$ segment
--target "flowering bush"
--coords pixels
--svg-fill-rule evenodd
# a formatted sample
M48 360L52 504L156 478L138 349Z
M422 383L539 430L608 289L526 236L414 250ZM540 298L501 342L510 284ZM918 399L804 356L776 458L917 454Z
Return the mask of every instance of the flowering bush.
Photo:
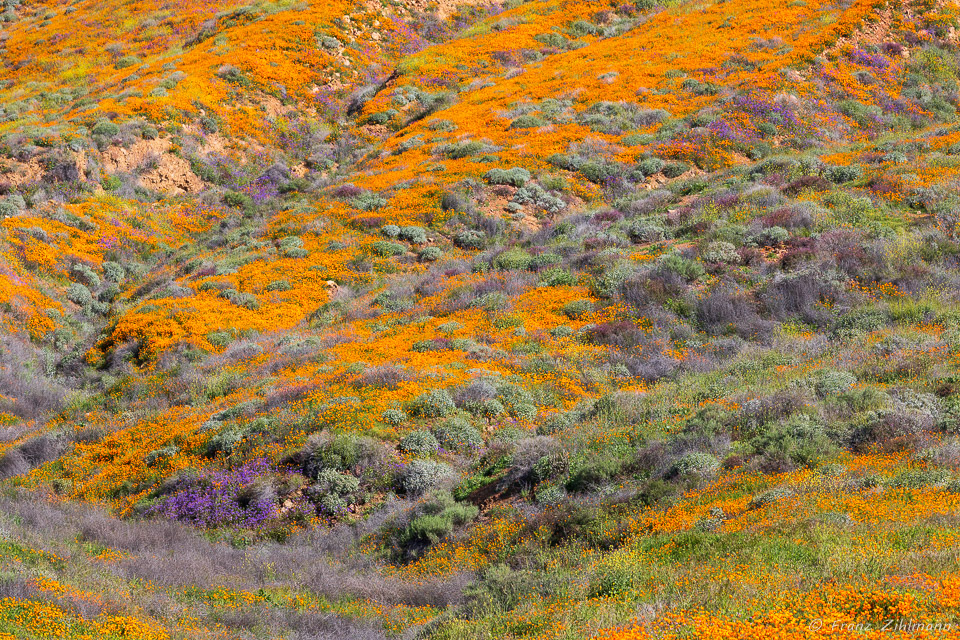
M275 498L267 493L251 491L255 486L270 470L268 461L262 459L249 462L235 470L202 475L188 485L161 499L147 511L148 515L164 517L202 527L240 526L246 528L256 528L263 525L278 512Z

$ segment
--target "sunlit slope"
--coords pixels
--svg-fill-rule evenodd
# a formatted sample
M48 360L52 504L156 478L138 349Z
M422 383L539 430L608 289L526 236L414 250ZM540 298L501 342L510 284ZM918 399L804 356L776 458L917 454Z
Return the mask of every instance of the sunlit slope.
M5 0L0 47L0 547L0 633L21 637L200 637L658 638L823 637L818 619L841 639L888 618L957 624L956 513L960 492L960 301L957 297L960 162L958 8L935 2L620 2L545 0L462 7L418 3L16 3Z

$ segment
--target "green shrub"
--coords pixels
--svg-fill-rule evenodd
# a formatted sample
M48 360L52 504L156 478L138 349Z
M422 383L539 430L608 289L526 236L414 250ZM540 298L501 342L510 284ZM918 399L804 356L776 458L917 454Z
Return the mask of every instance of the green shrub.
M749 245L764 247L772 247L781 244L789 239L790 234L785 228L778 226L773 226L761 230L749 236L747 241Z
M862 307L853 309L839 319L834 331L838 337L847 338L877 330L886 325L889 320L889 315L885 310L874 307Z
M534 491L534 498L538 504L546 506L556 505L560 503L567 497L567 493L562 485L545 484L537 487Z
M342 43L335 37L327 35L322 35L317 37L317 41L318 45L326 49L333 50L338 49L342 47Z
M564 452L541 456L534 464L531 470L530 477L536 483L551 481L564 476L567 474L569 466L568 455Z
M555 214L559 213L567 207L566 203L563 199L552 194L538 184L534 183L530 183L522 187L518 188L510 203L512 205L531 205L537 209L551 214Z
M430 246L423 249L418 253L419 259L423 262L434 262L440 259L443 255L443 251L438 247Z
M242 87L246 87L251 84L250 79L238 68L231 65L222 65L217 71L216 75L222 79L234 85Z
M225 347L231 343L233 339L233 335L227 331L215 331L207 334L206 337L207 341L216 348L221 348Z
M521 129L536 128L544 126L548 123L542 119L534 115L523 115L513 120L510 125L509 129Z
M453 528L453 524L451 519L445 518L441 515L423 515L412 520L403 533L403 537L407 542L416 541L429 544L434 544L451 532Z
M596 184L603 184L615 177L620 173L620 167L614 164L604 160L588 160L579 166L579 172L588 180Z
M207 442L206 452L206 456L213 457L219 454L228 455L234 451L243 441L245 437L244 431L239 428L230 428L215 435Z
M435 487L445 479L453 475L452 471L448 465L435 461L416 459L404 466L399 478L400 488L405 495L412 496L420 496Z
M93 301L93 297L89 289L85 286L79 283L71 283L68 288L67 293L67 299L76 304L85 307L91 305Z
M779 501L787 499L793 496L794 492L790 488L784 487L778 487L768 491L752 496L747 508L751 510L760 508Z
M407 252L407 247L398 243L386 241L375 241L371 246L372 251L377 255L381 257L389 257L401 255Z
M118 284L112 283L99 293L98 298L101 302L108 303L112 303L119 295L121 290Z
M496 398L504 407L507 413L513 417L526 420L531 420L536 417L537 411L532 395L525 388L511 384L506 383L496 386Z
M588 299L578 299L566 303L563 308L563 313L568 317L572 319L579 319L593 312L594 306L592 301Z
M858 165L852 165L848 166L836 166L827 168L824 174L827 179L836 184L840 184L849 182L860 179L863 175L863 169Z
M428 128L433 131L450 132L456 131L458 127L454 122L444 119L432 120L428 125Z
M248 210L253 208L253 201L248 195L234 191L228 191L223 194L223 201L225 205L235 208Z
M693 282L697 280L706 273L704 267L696 261L685 259L678 253L673 252L664 256L658 261L659 268L665 270L673 272L688 282Z
M665 177L670 178L676 178L687 172L691 168L686 163L680 162L670 162L663 166L661 170Z
M696 475L707 477L714 475L720 469L720 462L717 457L711 454L703 452L691 452L684 455L675 462L673 467L675 472L681 475Z
M411 308L414 303L412 299L390 291L385 291L376 295L371 302L373 306L381 308L385 311L394 313L405 311Z
M233 289L228 289L220 292L220 297L223 298L228 299L232 304L254 310L259 308L259 302L254 294L243 292L239 292Z
M100 287L101 281L100 276L87 266L83 264L75 264L72 270L73 276L79 280L81 280L93 289Z
M426 230L424 228L417 226L404 226L399 229L399 236L400 238L413 244L425 244L428 238Z
M304 493L315 504L322 513L334 515L344 512L356 498L360 488L360 482L358 478L332 469L323 469L317 474L316 481L306 489Z
M385 125L390 121L393 115L397 113L396 111L391 109L385 112L379 112L371 114L366 118L366 124Z
M444 417L456 410L456 406L449 393L443 389L434 389L417 397L410 405L410 412L412 415L426 418L433 418Z
M516 248L511 248L499 254L494 261L494 265L499 269L508 271L528 269L533 259L531 255L522 249Z
M857 377L848 372L842 371L837 371L821 370L815 379L814 390L820 398L833 398L849 390L857 381Z
M656 157L650 157L642 160L638 163L636 169L644 176L651 176L665 169L666 163L664 160Z
M479 431L475 428L464 418L454 417L434 427L433 433L441 447L446 450L458 452L479 449L483 444L483 440Z
M269 283L264 289L266 291L272 291L270 292L279 291L288 291L292 288L288 280L284 279L282 280L276 280Z
M279 193L283 194L298 193L302 193L310 190L312 184L305 178L295 178L282 185L278 189Z
M843 404L853 412L860 413L871 411L877 411L888 407L891 402L891 397L886 393L873 387L865 387L861 388L851 388L844 392L838 394L835 398L836 402Z
M464 410L478 417L490 420L505 413L506 409L500 401L494 398L468 401L463 406Z
M409 433L399 442L399 448L403 453L421 456L436 453L439 447L438 441L430 432L421 430Z
M401 535L402 542L409 543L434 544L449 534L455 526L461 526L476 518L480 510L475 506L456 503L449 493L443 492L436 496L434 500L428 502L421 507L422 514L412 520Z
M700 257L703 261L711 263L732 264L736 264L740 262L740 257L734 245L728 242L722 241L715 241L708 244L702 252Z
M473 140L469 140L447 145L443 148L443 152L448 158L455 159L461 159L481 153L488 147L481 142Z
M543 271L539 274L540 278L539 284L542 286L571 286L577 284L577 277L567 269L559 268L554 268Z
M589 595L593 598L620 598L629 593L639 590L642 586L640 577L642 572L641 567L635 566L633 559L626 560L620 559L615 554L609 558L606 558L599 563L589 583Z
M547 162L561 169L569 171L576 171L580 169L586 161L578 156L574 155L554 154L547 158Z
M652 219L634 221L629 228L627 233L631 240L638 243L657 242L664 240L667 236L665 228L659 221Z
M621 262L605 270L603 274L592 283L592 290L594 294L601 298L609 298L615 295L624 283L636 273L636 265L625 262Z
M121 58L116 62L115 67L117 69L123 69L140 64L142 60L136 56L132 55L128 55Z
M482 249L486 243L486 237L482 232L475 230L466 230L457 234L454 239L454 244L458 247L464 249Z
M710 82L703 83L693 78L688 78L682 82L683 88L699 96L710 95L716 95L719 90L719 86L714 83Z
M597 488L606 484L622 470L622 463L619 459L611 455L598 454L590 456L573 469L566 486L570 491L587 491Z
M568 27L571 33L576 36L595 36L600 35L604 32L602 28L586 20L576 20Z
M538 41L547 46L560 49L565 48L569 45L570 40L559 33L551 32L537 34L534 38Z
M504 309L508 303L508 298L504 293L495 291L483 295L472 302L471 306L488 311L495 311Z
M767 427L749 441L756 453L763 456L773 464L782 463L804 466L814 466L837 451L837 447L828 436L823 425L806 414L797 414L779 423Z
M148 467L153 467L171 458L177 454L180 450L175 446L171 445L151 451L143 458Z
M279 252L283 255L289 257L301 257L296 254L301 251L305 251L303 248L303 240L298 236L287 236L279 240L278 244Z
M402 426L408 419L407 413L401 410L394 409L390 409L383 412L381 415L383 421L392 426Z
M102 266L106 280L116 283L121 283L125 278L126 272L122 265L118 263L110 261L105 261Z
M381 234L388 238L392 239L396 239L400 237L400 227L396 225L388 224L390 225L384 225L380 230Z
M285 236L278 241L278 247L283 254L291 249L300 248L303 246L303 241L301 237L297 236Z
M492 169L483 176L490 184L498 184L509 185L517 187L523 186L527 181L531 179L531 174L525 169L518 167L506 170L497 168Z
M123 184L122 180L117 176L106 176L101 179L101 185L104 190L112 192L118 190Z
M387 205L387 200L379 195L369 192L365 192L353 198L349 201L350 205L363 211L374 211Z
M773 123L767 122L762 122L757 125L758 131L765 137L771 137L776 135L777 131L777 127Z
M91 131L94 135L99 135L108 137L112 137L118 135L120 131L120 129L118 125L106 119L100 119L93 127Z
M311 478L318 478L320 473L325 470L346 471L352 469L360 462L368 443L364 440L349 434L340 434L334 435L320 434L309 439L304 449L306 457L303 467L305 474Z

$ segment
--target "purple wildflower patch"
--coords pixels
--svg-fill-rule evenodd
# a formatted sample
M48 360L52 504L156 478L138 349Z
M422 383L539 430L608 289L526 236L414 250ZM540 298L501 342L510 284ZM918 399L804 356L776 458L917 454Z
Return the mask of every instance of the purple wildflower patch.
M260 496L249 490L257 479L270 472L270 465L264 458L250 462L237 469L209 474L201 477L186 487L166 497L150 509L149 514L163 517L201 527L216 527L230 525L254 529L277 514L277 506L272 498Z

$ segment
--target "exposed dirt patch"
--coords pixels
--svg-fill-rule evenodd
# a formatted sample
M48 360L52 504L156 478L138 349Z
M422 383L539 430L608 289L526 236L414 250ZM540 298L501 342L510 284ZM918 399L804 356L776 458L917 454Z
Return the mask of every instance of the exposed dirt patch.
M404 3L409 9L417 11L424 12L435 8L438 16L443 20L454 14L460 6L473 6L489 4L489 0L406 0Z
M290 167L290 174L296 178L304 178L309 172L309 168L304 163L300 163Z
M827 55L839 55L846 47L867 45L880 46L887 42L898 41L893 33L894 19L894 14L892 9L888 7L875 12L875 21L862 23L852 34L838 38L834 45L823 52ZM902 7L897 7L899 21L910 22L918 18L913 8L904 3ZM949 36L950 40L956 40L956 31L951 26ZM910 58L910 50L905 48L900 53L905 58ZM936 2L936 8L941 8L945 2Z
M228 155L232 143L226 138L217 133L205 135L203 143L199 150L200 155L205 155L212 153L224 156Z
M507 206L516 190L515 188L507 186L500 186L496 187L488 187L483 190L479 208L481 213L487 217L502 218L507 210Z
M43 176L44 170L38 160L32 160L27 163L23 163L12 160L4 160L0 162L0 176L3 176L4 181L8 182L15 187L36 182Z
M198 193L204 189L204 182L193 173L189 163L182 158L169 154L165 154L159 158L158 167L140 177L141 184L146 187L155 191L174 195Z
M154 166L141 174L140 181L144 187L167 194L176 195L197 193L203 190L204 182L192 172L189 162L169 152L172 143L166 137L152 140L140 140L129 148L111 147L101 154L101 161L105 170L110 173L125 172L129 173L142 171L144 167Z
M101 153L101 164L108 173L122 172L133 172L141 166L158 158L169 151L171 144L168 139L157 138L153 140L141 140L127 148L121 147L110 147Z

